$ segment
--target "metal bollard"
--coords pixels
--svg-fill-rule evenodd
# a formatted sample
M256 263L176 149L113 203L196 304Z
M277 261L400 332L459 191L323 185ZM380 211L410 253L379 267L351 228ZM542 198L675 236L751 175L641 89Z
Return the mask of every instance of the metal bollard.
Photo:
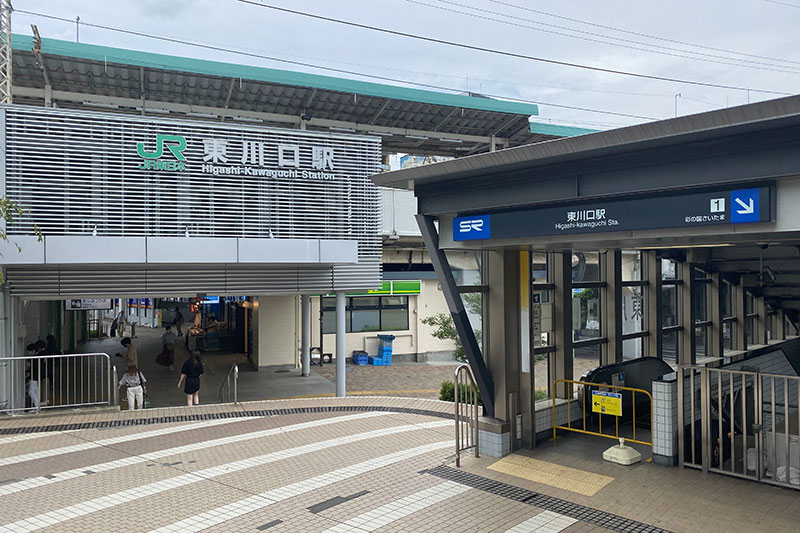
M136 338L136 323L132 323L131 326L131 338Z

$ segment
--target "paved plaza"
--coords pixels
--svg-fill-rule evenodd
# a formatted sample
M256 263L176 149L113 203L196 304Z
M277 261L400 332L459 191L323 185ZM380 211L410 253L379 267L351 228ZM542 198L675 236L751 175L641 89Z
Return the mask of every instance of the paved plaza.
M0 532L52 531L89 533L119 530L173 532L198 531L296 531L301 532L430 531L567 532L595 531L794 531L800 510L798 492L692 471L642 464L627 468L602 462L592 450L605 448L607 442L588 444L587 437L569 437L503 459L467 457L459 470L454 463L452 405L435 400L361 396L342 399L329 398L154 409L136 412L84 412L0 418Z

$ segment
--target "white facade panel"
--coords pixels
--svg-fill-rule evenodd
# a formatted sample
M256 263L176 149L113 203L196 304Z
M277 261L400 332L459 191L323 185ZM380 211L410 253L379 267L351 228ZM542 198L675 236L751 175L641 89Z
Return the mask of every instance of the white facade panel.
M93 265L85 270L41 272L42 286L33 282L36 273L17 270L8 278L11 294L89 296L107 294L118 287L143 288L135 294L187 294L198 279L227 290L232 281L212 274L191 279L191 266L241 262L267 273L271 268L287 274L254 279L259 295L295 289L310 292L371 287L380 284L380 196L370 177L380 168L380 139L360 136L140 116L12 105L2 107L6 119L0 141L5 152L5 192L25 213L7 226L10 238L33 236L35 224L47 238L45 258L48 265ZM236 239L291 241L323 241L316 252L295 243L237 247L232 256L229 248ZM117 265L135 263L175 267L176 272L168 274L147 267L134 272ZM247 294L248 272L235 272L237 294ZM321 265L323 271L290 270L289 263ZM107 274L101 288L90 277L100 272ZM148 248L144 239L175 239L154 242Z
M336 240L320 240L320 262L325 263L358 263L358 242L354 241Z
M147 237L147 262L155 264L161 263L182 264L189 263L193 264L206 263L237 263L237 239L231 238L204 238L170 237Z
M17 236L11 238L8 242L0 241L0 264L7 265L27 265L44 264L45 260L45 249L44 242L39 242L38 238L33 236Z
M145 238L139 237L104 237L82 236L46 236L45 260L47 264L117 264L144 263L146 259L146 249Z
M238 258L240 263L318 263L320 259L319 248L319 241L315 239L252 239L244 238L238 240L239 244Z

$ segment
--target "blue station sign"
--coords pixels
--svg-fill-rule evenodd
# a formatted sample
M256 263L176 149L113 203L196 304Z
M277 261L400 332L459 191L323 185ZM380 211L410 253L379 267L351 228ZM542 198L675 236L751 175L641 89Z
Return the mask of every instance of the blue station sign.
M456 217L453 222L453 241L545 236L692 227L699 226L773 222L775 218L774 185L760 187L675 195L666 195L602 201L553 207L535 208Z

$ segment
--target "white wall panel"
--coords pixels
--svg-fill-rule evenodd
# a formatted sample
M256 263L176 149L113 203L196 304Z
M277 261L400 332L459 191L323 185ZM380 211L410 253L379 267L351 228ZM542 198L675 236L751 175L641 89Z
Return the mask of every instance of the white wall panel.
M240 263L318 263L320 258L319 249L319 241L315 239L245 239L239 239L239 253L238 257Z
M49 264L111 264L144 263L146 259L146 252L145 239L138 237L104 237L82 236L46 236L45 261Z
M195 264L206 263L237 263L237 240L233 238L197 238L175 237L147 237L147 263Z

